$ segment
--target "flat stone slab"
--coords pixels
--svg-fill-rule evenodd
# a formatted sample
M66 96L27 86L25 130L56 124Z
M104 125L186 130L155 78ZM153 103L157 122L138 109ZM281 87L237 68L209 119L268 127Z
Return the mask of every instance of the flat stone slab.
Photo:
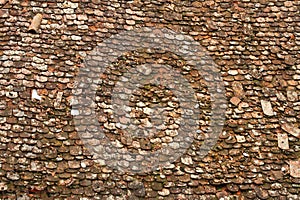
M300 178L300 167L299 169L300 164L300 160L295 160L297 161L290 161L290 175L295 178Z
M261 100L261 103L264 114L269 116L273 116L274 114L271 103L270 102L265 100Z

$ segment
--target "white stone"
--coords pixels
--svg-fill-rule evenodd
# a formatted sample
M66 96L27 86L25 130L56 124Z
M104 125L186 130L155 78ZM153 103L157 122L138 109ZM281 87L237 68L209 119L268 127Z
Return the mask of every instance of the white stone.
M151 122L150 123L149 119L145 118L147 119L140 119L141 122L143 127L152 128L153 126Z
M178 103L172 101L168 101L167 105L173 108L174 108L178 107Z
M48 66L44 64L40 64L32 63L32 66L37 69L43 71L44 71L48 69Z
M32 92L32 99L42 100L40 99L42 99L41 96L38 95L37 90L33 89Z
M123 130L128 128L128 125L123 124L119 123L116 123L116 127L119 129L123 129Z
M293 5L293 1L285 1L284 4L284 6L288 7L292 7Z
M70 15L65 15L66 17L66 19L71 20L75 20L76 18L76 14L68 14Z
M19 117L23 117L25 115L24 111L22 111L18 109L14 109L13 112L14 116Z
M103 11L98 10L100 9L95 9L94 12L95 15L98 16L103 16Z
M90 28L86 25L78 25L78 29L86 30ZM84 55L84 57L85 57L85 56Z
M28 75L33 73L29 70L25 68L23 68L21 69L22 73L23 74Z
M175 37L177 38L175 39L181 41L185 39L183 35L179 34L181 35L177 34Z

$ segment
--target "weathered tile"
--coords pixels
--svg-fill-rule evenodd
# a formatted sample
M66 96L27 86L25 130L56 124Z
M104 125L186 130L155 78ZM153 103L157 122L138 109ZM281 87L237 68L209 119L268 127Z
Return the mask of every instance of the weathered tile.
M300 178L300 170L299 165L300 167L300 160L292 160L294 161L289 161L290 165L290 175L295 178Z
M286 150L290 148L289 147L288 135L284 133L279 133L277 137L278 137L278 144L279 148Z
M270 102L265 100L261 100L261 104L264 114L268 116L273 116L274 114L272 106Z

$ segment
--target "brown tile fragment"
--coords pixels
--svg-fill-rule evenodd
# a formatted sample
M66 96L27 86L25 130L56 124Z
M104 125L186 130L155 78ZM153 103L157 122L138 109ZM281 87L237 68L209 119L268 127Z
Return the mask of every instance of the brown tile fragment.
M232 97L230 100L230 102L236 106L238 106L238 104L242 101L237 97Z

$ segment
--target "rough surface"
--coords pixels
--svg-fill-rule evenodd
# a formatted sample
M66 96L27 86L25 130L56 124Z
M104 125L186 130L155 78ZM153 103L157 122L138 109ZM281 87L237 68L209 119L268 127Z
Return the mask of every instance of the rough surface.
M29 1L14 0L0 2L0 199L177 199L299 199L300 182L298 169L300 152L299 131L300 103L299 105L300 79L300 2L280 0L251 0L231 1L227 0L203 1L156 0L136 1L77 0L67 1ZM207 156L200 160L194 153L206 136L196 134L195 141L182 157L175 162L156 171L137 175L112 170L103 162L95 163L75 130L72 115L78 114L76 110L71 110L73 81L79 71L83 66L83 60L101 41L121 31L145 26L150 27L163 27L190 35L205 48L218 66L224 80L228 105L226 112L226 123L217 143ZM201 84L202 77L187 66L171 52L128 52L115 66L131 66L156 59L181 69L194 85L195 90L199 91L199 101L204 113L209 114L209 97L205 85ZM116 127L106 122L109 117L109 102L104 102L99 109L99 120L107 131L110 138L121 140L120 145L128 145L133 151L140 148L150 151L158 148L172 139L174 132L158 135L150 141L140 140L130 141L119 134L111 134ZM141 117L147 125L144 114L152 111L144 105L136 103L155 99L153 92L160 89L155 87L151 94L151 88L144 88L134 96L132 106L138 107L137 112L132 112L133 117ZM34 15L44 13L41 25L36 34L27 32ZM119 71L114 71L103 78L108 89L102 92L104 100L110 95L111 81L115 81ZM169 116L178 117L176 100L162 105L169 106ZM278 143L278 134L287 134L289 147L279 148ZM204 114L201 118L201 130L206 132L210 118ZM160 98L173 96L162 92ZM150 95L145 100L141 95L146 93ZM292 125L282 127L284 123Z

